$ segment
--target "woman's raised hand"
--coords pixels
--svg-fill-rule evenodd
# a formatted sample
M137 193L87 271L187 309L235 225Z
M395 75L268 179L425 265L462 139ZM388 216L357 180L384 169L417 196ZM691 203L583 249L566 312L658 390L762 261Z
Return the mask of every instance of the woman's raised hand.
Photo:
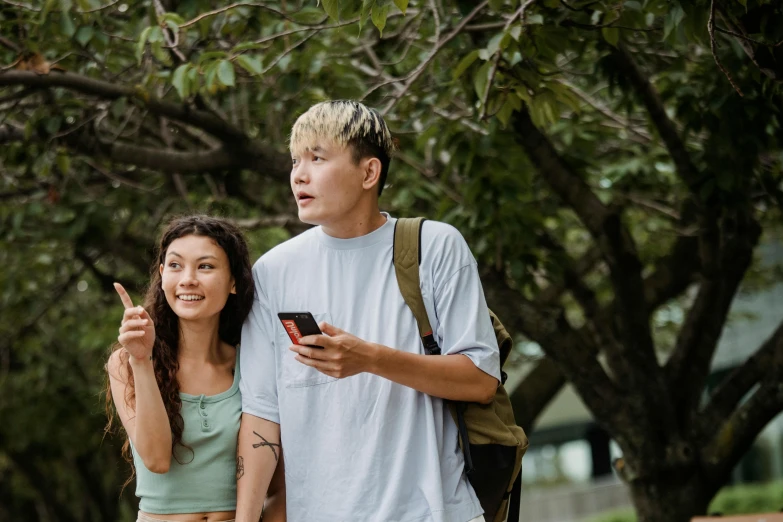
M134 305L126 290L118 283L113 284L120 297L125 308L121 326L119 330L118 342L126 349L133 358L140 360L151 359L155 337L155 328L152 319L143 307Z

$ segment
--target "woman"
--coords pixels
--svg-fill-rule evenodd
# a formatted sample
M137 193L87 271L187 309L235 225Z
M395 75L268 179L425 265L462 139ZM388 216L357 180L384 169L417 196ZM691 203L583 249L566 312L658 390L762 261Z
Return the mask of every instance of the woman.
M111 400L128 437L122 451L134 463L140 508L138 522L176 521L181 522L230 522L235 518L237 469L236 446L241 414L239 387L238 345L242 325L253 303L254 287L246 242L238 229L224 220L197 215L172 220L162 235L143 307L134 305L122 285L114 284L125 308L118 339L107 365L108 379L107 408L111 418ZM270 488L265 520L286 520L282 466L278 466Z

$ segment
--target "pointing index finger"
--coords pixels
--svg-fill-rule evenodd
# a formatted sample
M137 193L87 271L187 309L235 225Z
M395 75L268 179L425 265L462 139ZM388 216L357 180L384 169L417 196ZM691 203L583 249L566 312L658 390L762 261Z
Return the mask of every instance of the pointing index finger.
M115 282L114 287L119 295L122 302L125 308L126 309L133 308L133 303L130 297L124 288L120 283Z

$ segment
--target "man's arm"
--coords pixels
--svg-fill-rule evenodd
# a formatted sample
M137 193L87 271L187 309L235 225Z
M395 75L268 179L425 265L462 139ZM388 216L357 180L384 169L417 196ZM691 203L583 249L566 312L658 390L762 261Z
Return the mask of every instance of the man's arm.
M363 372L372 373L427 394L449 400L489 403L494 396L498 385L498 380L477 367L471 359L464 355L433 356L411 353L364 341L327 323L320 323L321 331L327 335L303 337L300 341L303 345L294 345L289 348L299 354L294 357L301 363L315 368L325 374L339 378L344 378ZM309 347L304 344L322 346L322 349Z
M363 372L370 372L429 395L452 400L488 403L495 396L500 376L499 352L475 261L462 236L453 227L440 226L440 230L434 232L442 242L435 249L429 265L423 261L421 270L425 274L432 274L433 313L438 317L436 338L444 356L432 356L367 342L330 325L322 324L323 336L309 336L299 340L302 345L324 346L324 350L298 346L288 348L298 352L296 360L331 376L341 378ZM432 237L423 243L432 244Z
M256 297L250 312L243 326L240 349L240 386L243 412L237 447L237 522L259 522L267 494L274 494L275 487L269 485L278 464L282 459L277 390L277 353L272 342L273 331L267 297L264 291L262 266L258 262L252 271L256 285ZM284 503L282 511L274 507L280 503L271 502L269 517L274 520L282 521L279 515L285 516Z
M236 522L258 522L261 516L265 500L273 475L282 456L282 449L280 443L280 429L278 424L254 416L243 412L240 428L237 452L237 503ZM285 513L283 505L283 518ZM270 518L274 518L270 512Z
M286 522L286 498L285 475L284 456L281 452L278 463L268 489L263 511L264 522Z

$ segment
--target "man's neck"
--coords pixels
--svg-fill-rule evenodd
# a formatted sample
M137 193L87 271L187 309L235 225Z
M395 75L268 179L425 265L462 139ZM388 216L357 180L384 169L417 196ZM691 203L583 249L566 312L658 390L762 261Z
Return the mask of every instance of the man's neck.
M364 236L376 230L385 224L387 219L385 215L376 208L374 212L363 215L354 216L326 225L322 225L323 232L332 237L340 239L349 239Z

